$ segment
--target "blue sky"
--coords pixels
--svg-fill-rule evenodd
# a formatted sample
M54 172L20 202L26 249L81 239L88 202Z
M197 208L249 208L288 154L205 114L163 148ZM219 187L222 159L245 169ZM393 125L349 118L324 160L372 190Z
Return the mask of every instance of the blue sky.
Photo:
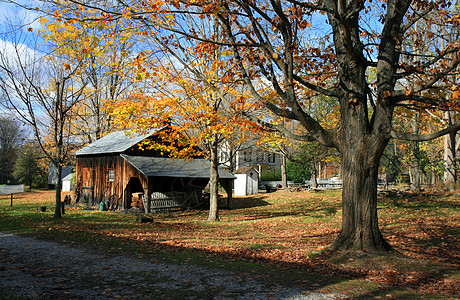
M11 42L18 39L18 33L29 34L33 34L27 30L28 28L32 28L34 32L40 28L40 24L38 20L39 15L37 11L27 10L14 4L3 2L5 1L0 0L0 51L8 55L10 51L14 51L13 45ZM19 0L20 4L35 6L38 1L32 0ZM32 55L34 50L31 49L24 44L21 48L24 54ZM13 117L15 115L10 111L5 111L4 107L0 106L0 114ZM20 31L12 32L13 27L21 30ZM26 43L26 40L21 40L20 44ZM13 61L16 55L11 54ZM23 36L23 38L28 36Z
M5 33L7 29L7 25L12 22L21 21L26 28L31 27L35 29L39 29L39 22L37 22L38 16L39 18L39 13L36 11L27 10L14 4L4 2L0 0L0 33ZM32 7L36 7L39 2L34 0L19 0L20 3L24 5L29 5Z

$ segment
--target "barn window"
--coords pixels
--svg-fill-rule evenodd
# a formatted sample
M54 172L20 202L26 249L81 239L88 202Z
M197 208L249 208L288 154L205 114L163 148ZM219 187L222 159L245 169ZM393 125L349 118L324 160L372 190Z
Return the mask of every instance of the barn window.
M109 169L108 172L108 181L114 181L114 169Z

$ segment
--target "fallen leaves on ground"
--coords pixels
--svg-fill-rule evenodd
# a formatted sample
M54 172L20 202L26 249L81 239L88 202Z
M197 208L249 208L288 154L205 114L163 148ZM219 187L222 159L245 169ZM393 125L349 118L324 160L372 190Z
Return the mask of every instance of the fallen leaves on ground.
M414 197L410 195L379 199L379 221L383 234L400 255L385 257L362 253L349 255L339 263L330 263L327 251L312 256L318 249L331 243L339 233L341 218L340 194L336 192L321 193L309 192L278 192L234 199L234 209L220 211L221 222L206 222L207 209L153 214L153 223L135 223L132 216L121 215L112 212L84 211L79 207L68 207L66 216L59 221L36 217L34 227L37 232L46 231L50 234L76 236L95 240L102 239L117 241L125 246L129 244L142 247L148 251L190 251L237 260L263 263L289 269L293 268L306 269L323 275L362 279L387 285L413 289L425 293L453 296L459 295L460 279L445 274L450 270L458 270L460 265L460 225L459 198L455 195L431 195L424 197ZM22 193L15 203L25 203L37 214L34 208L47 202L51 204L52 192L42 192L31 195ZM14 215L15 207L1 210L1 216ZM0 201L2 209L6 205Z

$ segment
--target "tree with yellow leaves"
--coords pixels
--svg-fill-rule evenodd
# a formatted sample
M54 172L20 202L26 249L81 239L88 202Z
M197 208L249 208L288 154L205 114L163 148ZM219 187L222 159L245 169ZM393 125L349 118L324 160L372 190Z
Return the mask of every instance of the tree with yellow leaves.
M84 95L86 101L81 101L74 106L71 113L72 117L72 130L82 143L90 143L100 138L104 135L112 131L114 126L109 113L106 108L106 103L111 103L127 96L132 81L128 77L132 68L131 62L133 54L133 45L137 42L131 35L118 29L116 24L105 22L98 24L89 22L81 23L71 20L64 20L62 16L66 14L65 9L47 17L42 17L40 21L42 25L40 36L44 38L46 47L53 49L53 55L65 58L65 68L69 70L73 66L80 65L74 75L74 80L85 84ZM82 17L85 12L81 11Z

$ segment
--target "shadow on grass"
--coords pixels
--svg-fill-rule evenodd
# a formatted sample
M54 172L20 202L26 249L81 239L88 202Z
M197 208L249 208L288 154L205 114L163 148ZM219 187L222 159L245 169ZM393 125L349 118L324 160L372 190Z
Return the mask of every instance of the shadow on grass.
M255 197L253 206L247 205L242 205L239 207L233 207L241 210L233 213L242 216L247 220L267 219L280 217L301 216L309 217L318 219L336 215L340 211L342 206L340 202L335 203L317 202L309 199L305 201L311 201L306 204L301 202L293 203L289 206L278 210L273 209L261 210L244 210L247 208L266 206L273 205Z
M258 195L258 196L241 197L235 198L233 199L232 204L232 209L243 209L250 208L267 206L271 205L270 203L264 200L269 196L262 196Z
M170 245L154 241L139 241L128 238L116 238L111 242L104 238L104 243L108 243L109 249L117 249L121 245L132 245L132 250L150 254L157 258L159 256L174 261L186 261L214 267L219 266L252 275L266 283L291 285L299 287L306 291L319 291L328 290L331 286L340 289L341 284L349 285L353 289L354 299L370 299L390 297L394 299L424 299L417 290L423 289L430 283L434 284L443 279L430 276L426 277L422 276L419 280L405 281L405 275L401 273L401 280L392 281L391 274L386 272L382 272L381 284L372 283L361 293L361 283L367 280L372 271L350 268L328 262L324 257L306 259L301 262L290 262L278 260L276 256L272 257L258 256L261 250L257 247L251 247L236 249L203 249L189 248L179 245ZM98 247L104 248L104 244L98 243ZM426 299L437 299L428 295Z
M418 293L411 291L403 291L400 289L389 286L391 287L377 289L373 291L353 298L353 299L357 300L380 299L391 299L408 300L431 299L436 299L436 297L423 297Z
M441 208L452 209L460 209L460 201L457 199L453 199L441 194L428 194L418 195L411 193L404 193L398 196L384 197L379 197L379 202L383 203L387 205L402 208L418 210L426 209L433 210L437 210Z
M435 259L441 262L460 265L460 227L458 224L442 223L444 221L436 220L430 223L426 223L422 221L416 222L413 228L408 228L404 231L393 233L393 238L399 242L399 246L397 248L408 252L417 257Z

